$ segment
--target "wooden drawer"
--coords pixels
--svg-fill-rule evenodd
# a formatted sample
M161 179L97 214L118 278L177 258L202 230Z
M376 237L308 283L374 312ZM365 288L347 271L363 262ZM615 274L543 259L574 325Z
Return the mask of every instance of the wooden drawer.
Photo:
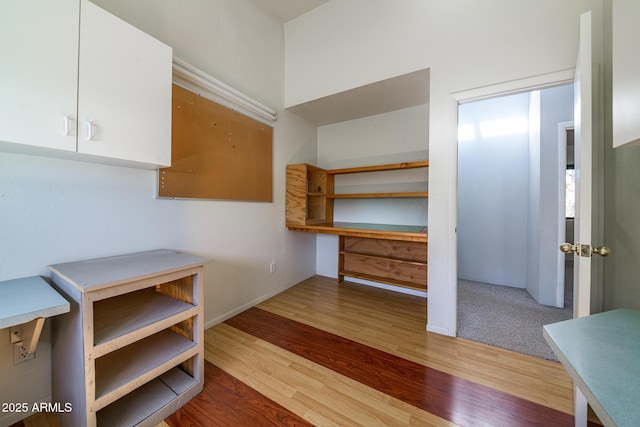
M422 242L417 242L381 239L352 237L346 236L344 239L344 246L340 249L346 252L368 254L397 259L402 259L416 261L427 262L427 244Z
M339 243L339 264L338 281L342 283L343 277L347 276L425 291L427 290L427 242L418 242L344 236L340 236Z
M352 255L346 254L344 257L344 274L352 275L356 273L362 274L362 278L368 277L370 281L375 277L377 281L383 281L380 279L386 279L392 284L409 287L416 287L420 289L426 289L427 273L427 269L425 264L419 264L396 261L389 259L375 258L357 255ZM416 286L408 285L412 284Z

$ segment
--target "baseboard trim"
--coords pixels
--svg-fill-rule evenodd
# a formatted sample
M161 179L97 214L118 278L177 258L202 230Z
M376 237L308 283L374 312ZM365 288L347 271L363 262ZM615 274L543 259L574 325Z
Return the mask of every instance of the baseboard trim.
M240 306L221 315L216 317L213 319L204 323L204 330L208 329L250 308L263 302L272 297L273 297L295 285L301 282L303 280L290 284L280 289L277 289L267 294L261 296Z

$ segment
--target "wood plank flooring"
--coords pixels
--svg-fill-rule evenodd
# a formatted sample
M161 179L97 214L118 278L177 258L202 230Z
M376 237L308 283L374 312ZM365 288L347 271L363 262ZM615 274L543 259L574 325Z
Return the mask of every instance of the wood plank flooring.
M573 389L571 381L560 364L464 340L425 332L426 304L425 299L346 282L338 287L334 279L315 276L205 332L205 390L167 420L165 426L434 426L573 426Z

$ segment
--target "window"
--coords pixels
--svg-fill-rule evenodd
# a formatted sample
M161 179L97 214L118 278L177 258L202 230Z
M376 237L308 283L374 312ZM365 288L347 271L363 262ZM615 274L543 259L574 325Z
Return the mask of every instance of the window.
M565 216L568 218L575 218L575 169L571 168L566 170L565 193L566 193L565 202Z
M566 156L567 162L565 180L565 218L575 218L575 204L576 200L575 185L576 181L575 168L575 155L574 128L569 128L566 130L567 134L567 149Z

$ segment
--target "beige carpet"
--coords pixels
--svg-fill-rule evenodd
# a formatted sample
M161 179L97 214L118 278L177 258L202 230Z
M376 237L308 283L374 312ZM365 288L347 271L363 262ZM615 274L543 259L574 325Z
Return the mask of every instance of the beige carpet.
M568 308L557 308L540 305L523 289L462 280L458 280L458 336L467 339L550 360L558 360L544 339L543 334L543 325L572 318L572 310Z

